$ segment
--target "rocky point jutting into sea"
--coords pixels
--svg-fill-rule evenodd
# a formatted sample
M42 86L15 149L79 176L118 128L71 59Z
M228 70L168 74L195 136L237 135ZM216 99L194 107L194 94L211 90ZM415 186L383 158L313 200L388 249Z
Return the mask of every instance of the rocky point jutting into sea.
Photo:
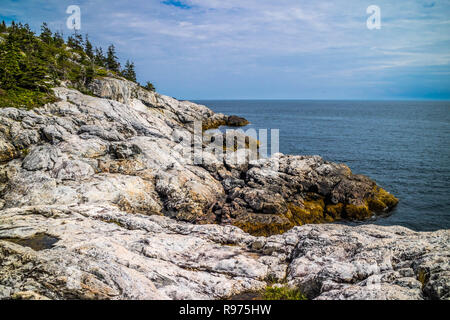
M355 174L345 165L324 161L320 156L290 156L277 153L270 157L241 162L232 161L233 156L250 157L250 149L237 146L222 159L207 151L212 138L206 134L204 141L191 141L204 146L202 160L198 165L188 161L184 155L192 147L179 142L192 140L193 122L202 121L204 130L222 125L245 125L246 119L214 113L207 107L157 94L126 80L106 77L95 80L89 87L95 96L85 95L64 85L53 89L60 101L30 110L11 108L0 109L0 298L64 299L225 299L247 292L256 292L271 284L298 288L310 299L450 299L449 231L415 232L399 226L385 227L371 225L351 226L329 223L340 220L364 220L375 214L391 210L399 201L367 177Z

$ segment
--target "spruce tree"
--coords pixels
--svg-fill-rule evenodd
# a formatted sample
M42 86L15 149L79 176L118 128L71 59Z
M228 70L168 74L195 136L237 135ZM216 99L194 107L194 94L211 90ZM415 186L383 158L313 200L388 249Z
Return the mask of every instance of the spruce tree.
M107 72L98 67L106 68L132 81L136 82L135 64L128 59L123 70L121 70L114 45L109 45L106 58L101 47L96 47L94 51L87 34L84 38L76 32L68 38L67 45L74 50L67 50L62 32L53 33L45 22L41 25L41 33L36 36L27 24L13 22L9 27L4 23L0 23L0 32L7 32L7 35L3 34L0 44L0 108L22 106L33 108L55 100L56 98L48 88L57 84L61 81L69 81L71 85L84 91L96 76L107 76ZM145 85L148 90L155 90L154 85L149 82Z
M84 46L84 41L82 35L76 32L75 32L74 36L76 40L76 42L80 50L83 50Z
M41 27L41 32L40 37L45 43L50 44L52 41L53 40L52 35L53 37L52 32L48 27L47 23L45 22L44 22Z
M5 22L4 19L0 25L0 32L2 32L2 33L6 31L7 31L7 27Z
M85 52L88 57L92 60L94 57L93 47L91 43L88 38L88 36L86 33L85 38Z
M27 22L24 26L23 24L23 27L26 33L31 33L32 32L30 27L28 23Z
M101 47L95 48L95 53L94 62L95 64L101 67L106 67L106 59L103 53L103 51Z
M119 73L120 71L120 64L116 55L115 47L112 43L108 48L106 60L106 67L110 70Z
M21 72L21 65L24 64L20 62L23 58L19 49L14 44L8 43L2 43L0 47L0 87L7 90L12 89L17 87L17 80Z
M41 63L37 60L31 57L29 57L25 63L21 67L21 73L18 78L18 85L22 88L33 90L42 91L47 91L49 85L45 81L48 72L46 66Z
M143 87L146 89L153 92L154 90L155 92L155 88L154 86L151 82L147 81L145 86Z
M62 32L57 31L56 33L55 31L53 38L53 42L57 48L59 48L64 44L64 40Z
M75 50L82 51L83 51L83 39L81 35L76 32L74 34L68 37L68 40L67 45Z
M75 39L72 35L68 37L67 41L67 45L72 48L75 48L76 44L76 40Z
M94 78L95 75L95 71L92 65L91 65L87 67L85 77L85 83L83 84L87 85L91 83Z
M134 63L127 60L125 67L125 68L122 72L123 77L131 81L136 82L136 75Z

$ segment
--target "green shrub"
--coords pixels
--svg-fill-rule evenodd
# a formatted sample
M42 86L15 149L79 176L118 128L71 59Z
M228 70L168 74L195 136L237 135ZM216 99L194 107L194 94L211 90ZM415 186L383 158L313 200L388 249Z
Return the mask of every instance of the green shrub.
M154 86L151 82L147 81L145 86L141 86L145 89L153 92L154 90L155 92L155 88Z
M102 68L99 68L95 70L96 76L102 77L106 77L108 74L107 70L106 70Z
M301 293L299 289L294 289L289 287L283 286L284 287L271 286L267 286L263 294L263 298L266 300L307 300L307 298Z

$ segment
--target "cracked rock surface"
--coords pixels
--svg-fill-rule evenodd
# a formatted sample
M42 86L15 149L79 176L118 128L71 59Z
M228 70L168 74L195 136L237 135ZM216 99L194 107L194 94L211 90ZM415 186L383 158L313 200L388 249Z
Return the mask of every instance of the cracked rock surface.
M262 290L268 280L300 288L310 299L449 299L449 268L449 232L416 233L402 227L384 227L369 225L354 227L334 224L297 226L286 233L269 237L252 237L235 226L199 225L176 221L166 217L126 213L112 206L44 206L7 209L2 211L0 237L0 298L27 295L33 298L72 299L225 299L241 293ZM16 239L29 239L24 243L18 244Z

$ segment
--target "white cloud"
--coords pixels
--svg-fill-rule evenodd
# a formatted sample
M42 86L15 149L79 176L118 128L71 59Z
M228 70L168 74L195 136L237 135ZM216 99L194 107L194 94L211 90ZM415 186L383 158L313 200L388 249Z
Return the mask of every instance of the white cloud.
M103 44L111 42L118 44L120 56L136 58L142 65L139 69L148 68L147 74L166 68L180 77L224 77L230 73L243 75L251 73L272 77L285 75L289 81L296 72L299 79L308 79L345 76L350 79L363 72L379 75L381 71L392 72L417 67L449 66L450 20L449 21L450 5L449 1L437 2L433 7L424 7L425 1L400 1L378 0L376 4L381 8L382 30L367 30L366 25L366 7L372 3L356 0L318 1L282 0L183 0L191 9L182 9L164 4L158 0L137 0L131 5L123 1L94 0L90 1L80 1L84 28ZM64 6L72 1L53 0L46 2L45 10L36 5L36 1L23 1L32 3L36 9L24 11L23 6L9 6L8 11L16 13L22 11L22 15L33 14L40 19L54 6L63 15L52 20L64 25Z

